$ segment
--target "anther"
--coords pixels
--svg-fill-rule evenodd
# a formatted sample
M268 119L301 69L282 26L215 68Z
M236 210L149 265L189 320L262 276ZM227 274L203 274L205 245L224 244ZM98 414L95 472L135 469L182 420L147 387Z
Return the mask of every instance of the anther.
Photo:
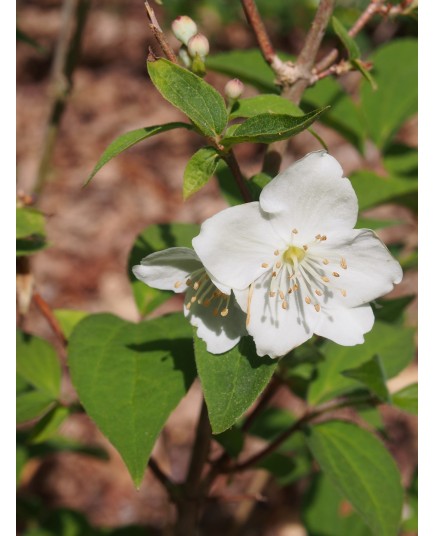
M323 261L322 261L324 265L328 265L329 264L329 260L327 259L323 259Z
M190 278L189 277L186 281L186 285L189 286L191 286L192 282Z
M322 241L323 241L327 240L327 236L326 235L322 235L320 239Z
M276 293L277 292L271 291L270 290L269 295L271 298L275 297Z
M347 269L347 264L345 259L343 258L341 258L340 265L343 269Z
M308 246L307 245L303 245L304 252L305 251L309 250L308 249Z
M199 286L200 286L200 282L195 282L193 286L194 290L198 290Z
M268 268L269 264L268 266L268 263L262 263L261 266L263 268Z
M281 262L280 261L276 263L276 267L278 270L281 266Z
M308 304L312 303L311 302L311 298L308 296L306 297L305 298L305 302Z
M317 312L321 311L320 310L320 304L316 303L314 307Z
M340 274L337 272L332 272L332 275L335 277L340 277Z
M226 317L228 314L229 310L226 308L222 310L220 314L222 317Z
M190 310L191 306L191 302L188 302L186 305L186 309L189 310Z
M288 303L285 301L283 301L282 304L282 308L286 310L287 308L288 310Z
M322 294L322 292L320 290L316 289L315 292L316 295L321 296Z
M291 294L293 291L291 288L288 290L288 294Z
M182 282L180 281L176 281L178 282L175 282L174 286L175 288L179 288L182 284Z
M218 315L218 308L215 308L213 311L213 315L217 317Z
M324 282L328 283L330 281L328 277L324 276L321 277L321 278Z
M284 297L284 293L281 289L279 292L279 296L281 300L282 299L283 301Z
M321 234L318 234L314 237L318 240L321 240Z
M294 284L293 289L294 293L295 292L298 290L299 286L296 284Z
M298 231L295 227L292 231L293 234L298 234Z
M275 250L274 253L275 256L278 256L280 252L278 251L280 250Z
M195 297L194 295L191 299L191 303L195 303L197 299L196 295Z
M211 301L210 299L206 299L203 303L204 306L207 307L210 305Z
M341 292L342 296L346 297L347 295L347 293L345 289L341 289Z
M277 276L277 272L273 271L272 273L272 277L276 277Z

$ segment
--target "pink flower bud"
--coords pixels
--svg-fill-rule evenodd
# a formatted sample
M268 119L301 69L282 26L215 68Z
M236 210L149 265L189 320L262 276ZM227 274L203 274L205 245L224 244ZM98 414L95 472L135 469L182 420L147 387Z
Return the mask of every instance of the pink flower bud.
M202 59L208 55L210 47L209 46L209 42L205 35L199 33L190 38L188 42L188 52L193 58L197 55Z
M187 16L178 16L172 23L172 30L176 38L184 44L187 45L189 40L195 35L197 34L197 26L195 22L191 18Z
M237 100L242 94L244 90L244 85L240 80L236 79L232 79L225 85L224 92L227 98L233 100Z

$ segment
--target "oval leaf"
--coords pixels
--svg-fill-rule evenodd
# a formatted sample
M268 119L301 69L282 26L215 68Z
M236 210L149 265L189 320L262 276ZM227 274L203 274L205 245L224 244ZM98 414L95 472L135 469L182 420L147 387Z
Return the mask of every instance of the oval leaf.
M376 355L370 360L355 368L342 371L341 374L346 377L351 378L356 380L365 386L381 400L381 401L390 402L390 397L386 383L386 377L380 356Z
M180 313L137 324L133 324L109 314L99 314L86 317L75 329L70 339L69 352L69 364L72 380L80 399L88 414L121 454L136 485L140 485L146 465L156 439L168 417L188 390L195 376L195 371L190 326Z
M89 176L84 185L86 186L101 168L113 158L126 150L149 137L171 130L179 128L193 129L192 125L180 122L167 123L168 124L146 127L131 131L124 134L119 137L109 145L100 158L98 162Z
M274 94L264 94L249 98L240 99L234 103L230 115L230 119L240 118L247 118L266 113L285 114L295 116L302 116L304 113L298 105L287 99Z
M16 212L16 239L23 238L33 235L45 236L45 219L43 214L37 210L29 207L17 207Z
M247 337L242 338L239 344L228 352L217 355L208 353L204 342L195 335L194 343L196 362L198 372L204 394L213 433L218 434L223 432L232 426L248 409L261 393L268 383L277 365L277 360L273 360L267 357L257 357L255 347L252 339Z
M219 161L219 153L214 147L204 147L200 149L192 156L187 165L184 173L183 186L183 197L186 199L199 190L205 185L215 172Z
M349 422L337 421L330 421L310 427L306 433L307 443L313 455L326 475L358 512L366 523L377 536L396 536L399 531L403 501L403 491L399 472L393 459L382 443L370 433Z
M333 29L336 34L339 38L347 50L350 61L355 60L360 57L360 50L357 44L354 40L348 33L344 26L342 24L336 17L332 17L332 23Z
M228 118L225 104L222 96L210 85L193 73L165 59L162 58L148 63L148 72L153 83L164 98L187 115L203 134L212 138L216 138L226 126Z
M416 383L405 387L392 395L392 403L396 406L402 410L412 414L417 415L418 413L418 384Z
M294 116L282 114L273 114L267 113L257 115L248 119L232 132L230 136L226 136L222 141L223 146L229 147L235 144L246 142L259 143L270 143L291 137L308 128L328 107L315 110L307 114L300 116Z

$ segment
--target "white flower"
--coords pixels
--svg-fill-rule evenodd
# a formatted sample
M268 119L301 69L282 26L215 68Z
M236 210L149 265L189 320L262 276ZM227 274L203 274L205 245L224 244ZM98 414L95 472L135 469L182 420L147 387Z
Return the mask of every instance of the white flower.
M389 292L402 278L402 269L373 231L365 229L354 230L358 209L357 198L349 180L343 177L343 171L338 162L324 151L307 154L272 180L263 190L259 201L226 209L205 221L198 236L193 241L194 248L207 270L222 283L233 289L240 305L247 313L247 330L254 337L258 355L282 356L315 334L328 338L340 344L350 346L364 342L363 334L371 330L374 318L369 302Z
M133 272L138 279L152 287L164 290L171 290L177 293L186 293L184 308L184 314L193 326L197 327L197 335L206 342L208 352L217 354L228 351L238 343L241 336L246 334L245 325L245 315L238 306L229 287L223 285L211 277L202 264L193 250L189 248L175 247L151 254L142 260L140 265L133 266Z

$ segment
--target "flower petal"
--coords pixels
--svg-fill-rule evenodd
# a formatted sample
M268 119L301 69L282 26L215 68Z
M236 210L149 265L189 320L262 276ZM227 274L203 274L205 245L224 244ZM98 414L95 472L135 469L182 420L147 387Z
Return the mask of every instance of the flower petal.
M258 201L229 208L218 213L204 222L199 235L193 239L193 246L204 266L217 280L231 288L244 289L267 270L274 262L274 251L284 246L284 244L275 233L269 221L269 217L260 210Z
M342 233L330 234L326 242L320 244L310 249L310 256L315 255L319 258L327 259L328 263L325 267L319 260L316 266L321 266L322 274L330 280L329 286L332 301L335 299L346 307L353 307L367 303L386 294L392 290L394 285L399 283L402 279L403 274L401 266L392 256L387 248L377 235L370 229L360 229ZM335 306L329 304L330 309Z
M153 253L142 259L141 264L133 267L132 271L137 278L151 287L163 290L171 290L177 293L185 292L187 287L186 282L186 278L194 271L202 268L202 264L192 248L176 247Z
M371 306L368 304L353 308L340 307L335 309L322 309L319 323L315 329L315 334L329 339L338 344L345 346L351 346L363 343L365 339L363 335L371 330L373 326L375 318Z
M346 229L352 229L357 221L358 204L356 195L350 181L343 177L343 171L339 163L334 158L324 151L317 151L309 154L296 162L272 180L262 191L260 197L260 205L263 210L274 216L272 221L273 226L284 240L288 240L292 229L297 229L299 238L303 243L311 240L318 234L326 234L331 231L341 228Z
M314 308L312 304L308 305L304 302L300 292L285 293L284 298L288 307L284 309L278 292L271 298L270 293L271 274L265 274L253 284L250 290L247 320L247 331L253 336L258 356L268 355L273 358L282 356L309 339L315 331L320 315Z
M233 296L230 297L227 316L223 317L221 314L213 315L213 306L205 307L204 305L196 303L192 304L190 310L184 305L184 314L193 326L197 327L197 336L206 342L207 351L214 354L224 353L234 347L239 341L242 336L246 335L245 322L246 316L237 305ZM185 303L189 303L194 295L192 288L187 291Z

